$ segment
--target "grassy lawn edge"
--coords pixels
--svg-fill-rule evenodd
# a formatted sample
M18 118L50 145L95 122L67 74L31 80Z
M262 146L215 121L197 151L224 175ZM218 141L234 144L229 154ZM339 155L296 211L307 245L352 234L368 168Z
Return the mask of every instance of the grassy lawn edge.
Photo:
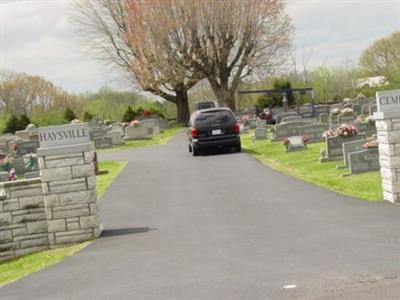
M30 254L17 258L3 262L0 262L0 287L4 285L9 284L19 279L51 266L80 251L89 245L90 245L91 241L87 241L79 244ZM106 169L110 172L105 175L97 176L96 179L98 199L102 196L113 182L128 164L124 161L101 161L99 164L100 169Z
M247 153L266 166L279 172L326 189L333 192L346 196L362 200L373 201L379 201L383 200L383 193L381 185L381 179L379 171L359 174L346 177L342 177L342 173L348 173L347 169L337 169L336 166L341 165L343 161L338 161L322 163L319 162L319 150L323 147L323 143L317 143L309 144L309 149L301 152L285 152L284 147L281 143L272 143L269 141L256 141L251 138L250 134L244 134L242 137L243 151Z

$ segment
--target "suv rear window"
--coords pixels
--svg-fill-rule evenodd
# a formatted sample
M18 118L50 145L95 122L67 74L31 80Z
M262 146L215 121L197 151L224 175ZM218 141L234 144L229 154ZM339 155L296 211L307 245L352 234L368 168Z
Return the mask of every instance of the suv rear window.
M195 120L195 126L199 126L218 125L222 125L235 123L236 121L233 115L230 111L224 110L218 110L214 111L209 111L203 112L198 115Z

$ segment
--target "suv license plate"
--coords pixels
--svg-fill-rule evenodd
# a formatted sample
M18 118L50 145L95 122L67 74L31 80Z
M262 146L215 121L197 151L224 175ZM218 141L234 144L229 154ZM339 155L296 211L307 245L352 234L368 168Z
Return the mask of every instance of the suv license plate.
M221 129L215 129L217 130L212 130L212 135L221 135L222 133Z

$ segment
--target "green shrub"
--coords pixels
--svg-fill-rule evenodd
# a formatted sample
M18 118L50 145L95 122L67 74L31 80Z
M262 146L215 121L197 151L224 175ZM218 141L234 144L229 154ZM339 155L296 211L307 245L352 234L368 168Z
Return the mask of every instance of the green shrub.
M67 107L64 113L64 118L67 122L71 122L71 121L76 119L76 116L74 112L68 107Z
M32 111L31 116L32 123L36 124L38 126L43 126L41 127L56 125L61 125L66 123L66 121L64 118L64 114L62 111L58 110L53 110L44 112L40 111Z
M83 121L86 122L91 121L94 117L90 112L86 111L85 110L83 117Z
M18 118L17 116L13 114L7 121L5 125L4 132L5 133L14 133L17 131L26 129L26 128L31 122L29 118L25 115L20 115L22 116Z
M17 130L22 130L26 129L26 128L31 122L30 118L26 115L24 114L22 114L19 119L18 122L18 128L21 128Z
M122 121L124 122L128 122L128 123L135 119L138 115L136 110L135 112L130 105L127 109L123 116Z
M259 96L257 100L256 105L261 108L265 108L270 106L271 104L272 106L276 104L274 98L267 94L263 94Z

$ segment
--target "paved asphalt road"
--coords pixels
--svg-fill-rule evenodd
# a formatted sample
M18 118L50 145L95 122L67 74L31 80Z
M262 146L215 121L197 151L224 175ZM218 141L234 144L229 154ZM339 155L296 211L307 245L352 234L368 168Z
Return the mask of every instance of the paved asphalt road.
M101 159L129 160L128 166L110 188L100 203L103 224L105 228L104 235L81 252L52 267L0 288L0 299L230 299L398 299L400 294L398 277L400 270L400 207L387 203L371 203L341 196L283 175L263 166L247 154L210 155L193 158L187 153L183 135L181 133L166 145L101 155ZM295 289L283 289L287 285L296 285Z

